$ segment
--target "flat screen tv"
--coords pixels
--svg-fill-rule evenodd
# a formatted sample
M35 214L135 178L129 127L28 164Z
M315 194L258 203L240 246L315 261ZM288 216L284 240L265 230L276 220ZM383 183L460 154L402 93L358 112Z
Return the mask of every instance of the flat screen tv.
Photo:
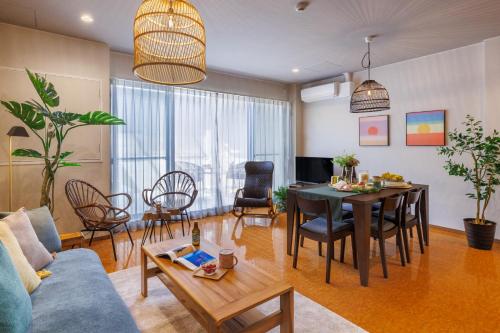
M316 183L320 183L329 182L334 172L333 165L331 162L331 158L309 157L296 157L296 182Z

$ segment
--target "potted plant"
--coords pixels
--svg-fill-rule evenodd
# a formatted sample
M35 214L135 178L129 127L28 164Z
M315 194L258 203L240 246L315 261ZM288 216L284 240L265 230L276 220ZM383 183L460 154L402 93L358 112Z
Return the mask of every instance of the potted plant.
M23 102L9 101L0 101L7 111L26 125L40 141L43 150L40 152L30 148L17 149L12 152L13 156L34 158L41 160L43 164L40 206L47 206L53 214L54 208L54 191L55 177L58 170L63 167L79 166L79 164L68 160L73 152L63 150L63 143L72 130L82 126L99 125L123 125L124 121L103 111L95 111L82 114L56 110L59 105L59 97L53 84L47 81L45 77L26 69L27 74L41 101L31 100Z
M448 134L450 146L438 148L439 155L445 156L446 160L444 168L450 175L463 177L464 181L472 183L473 191L465 195L470 198L476 200L476 212L474 218L464 218L464 225L468 243L470 247L487 250L491 249L494 241L496 227L496 223L486 219L485 214L486 210L495 191L495 187L500 185L500 139L499 132L495 129L491 135L486 136L480 121L476 121L473 116L467 115L464 123L465 127L464 131L460 132L456 129ZM469 163L464 162L463 158L458 161L454 161L453 157L461 157L466 156L470 158Z
M274 196L274 202L276 206L278 212L285 212L287 208L287 196L288 188L285 186L280 186L277 190L273 192Z
M355 167L359 165L359 161L355 156L355 154L345 154L343 155L337 156L332 159L332 164L337 164L342 167L342 172L341 177L346 181L350 183L351 183L353 179L356 179L356 174Z

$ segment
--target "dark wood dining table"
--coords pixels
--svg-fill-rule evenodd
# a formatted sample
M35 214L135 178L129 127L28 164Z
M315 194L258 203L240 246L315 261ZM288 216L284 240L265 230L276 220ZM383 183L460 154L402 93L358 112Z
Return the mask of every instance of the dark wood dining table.
M352 204L355 223L355 233L360 280L361 286L368 286L369 275L370 237L370 227L372 220L372 205L384 198L397 194L403 194L414 188L423 189L422 201L420 205L424 239L425 244L429 246L429 185L413 184L411 188L403 189L398 189L394 188L388 189L384 189L377 193L363 194L354 195L343 198L343 202ZM295 220L300 217L300 212L296 203L296 198L300 191L306 189L313 187L328 186L325 184L297 186L292 186L288 188L287 203L287 254L292 256L292 241L294 232Z

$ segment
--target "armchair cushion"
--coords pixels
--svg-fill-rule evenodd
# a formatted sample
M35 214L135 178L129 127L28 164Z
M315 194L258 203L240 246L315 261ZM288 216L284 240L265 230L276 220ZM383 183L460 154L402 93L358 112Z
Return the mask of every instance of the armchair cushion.
M253 208L262 207L267 207L269 206L268 199L266 198L250 198L244 197L246 198L236 198L235 205L235 207L248 207L250 208L255 207Z

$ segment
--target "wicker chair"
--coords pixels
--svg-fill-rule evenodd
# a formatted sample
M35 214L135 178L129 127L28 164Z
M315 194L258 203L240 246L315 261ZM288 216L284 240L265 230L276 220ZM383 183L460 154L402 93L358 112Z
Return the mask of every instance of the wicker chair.
M89 243L90 248L96 231L107 231L111 236L114 258L117 259L113 234L112 230L121 225L125 227L132 245L134 244L126 223L130 220L130 214L126 211L130 206L132 201L130 195L123 193L109 195L107 196L90 184L81 180L69 180L65 186L66 197L77 215L80 219L84 227L83 231L90 231L92 234ZM126 204L124 208L114 207L110 199L119 196L123 196L126 200Z
M272 199L272 186L274 167L273 162L267 161L250 161L245 164L245 170L246 174L244 187L237 190L234 201L232 214L239 218L245 215L261 216L268 217L272 219L276 216ZM245 212L245 208L268 208L268 214L254 214Z
M187 211L189 207L191 207L197 197L198 191L196 187L194 179L188 174L182 171L172 171L162 176L154 185L151 189L144 189L142 194L145 204L153 209L155 202L160 202L164 208L168 210L172 216L180 216L180 220L182 224L183 237L185 235L184 228L184 218L186 218L190 229L191 224L189 215Z

